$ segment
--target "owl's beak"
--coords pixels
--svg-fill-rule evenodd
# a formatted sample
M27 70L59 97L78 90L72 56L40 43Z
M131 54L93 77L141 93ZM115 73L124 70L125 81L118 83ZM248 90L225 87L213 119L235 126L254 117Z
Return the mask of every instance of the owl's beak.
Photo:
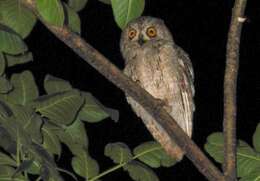
M138 39L138 43L141 47L146 41L143 36L144 35L140 35Z

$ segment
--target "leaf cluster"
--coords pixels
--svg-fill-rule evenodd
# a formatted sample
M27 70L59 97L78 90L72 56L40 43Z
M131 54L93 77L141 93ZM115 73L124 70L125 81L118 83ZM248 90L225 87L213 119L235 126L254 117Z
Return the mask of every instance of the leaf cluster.
M91 168L96 165L96 172L94 169L87 174L92 177L98 170L98 166L95 160L90 157L88 153L88 139L85 127L83 122L96 123L108 117L110 113L105 111L105 107L100 104L90 93L77 90L72 87L67 81L48 75L45 77L44 86L46 93L45 95L40 95L32 73L28 70L21 73L13 74L10 78L5 77L8 86L1 86L0 103L0 136L1 134L0 146L5 151L0 153L0 167L1 169L0 180L4 180L13 178L23 180L28 180L31 175L39 175L39 179L48 180L63 180L58 171L63 171L56 166L54 155L61 156L62 148L61 143L66 144L74 156L71 163L73 168L76 173L80 173L79 171L82 167L74 166L77 164L82 165L87 163L91 164ZM6 61L6 59L1 59L0 61Z
M238 140L237 151L236 155L237 157L237 177L238 175L240 181L255 181L259 179L260 177L260 123L259 123L254 134L253 135L253 147L241 140ZM224 160L224 138L222 133L219 132L211 134L207 139L207 143L205 145L205 149L214 160L222 164Z
M22 6L20 0L0 0L0 51L11 55L7 59L18 58L12 55L23 56L20 61L26 61L27 56L24 56L25 52L28 52L28 48L23 39L27 37L30 33L35 25L37 21L37 17L29 10ZM49 24L54 25L61 27L65 25L70 28L74 32L80 34L81 32L81 22L78 13L81 10L86 6L88 0L67 0L67 3L60 0L35 0L37 8L40 18ZM122 29L126 26L128 22L140 16L144 10L145 4L145 0L98 0L101 2L106 4L111 5L113 12L114 18L118 26Z

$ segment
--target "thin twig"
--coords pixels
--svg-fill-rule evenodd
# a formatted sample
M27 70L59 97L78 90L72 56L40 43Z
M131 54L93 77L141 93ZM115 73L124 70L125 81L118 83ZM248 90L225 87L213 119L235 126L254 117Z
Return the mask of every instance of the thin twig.
M32 10L38 17L47 28L75 52L104 76L127 94L133 98L145 108L147 112L151 114L156 121L152 121L144 124L147 126L152 126L156 128L158 132L157 135L162 135L162 132L167 135L179 145L186 154L187 157L191 160L201 173L205 176L210 180L215 181L224 181L224 176L212 163L203 153L199 148L186 134L180 127L172 117L163 109L160 102L154 98L137 84L127 77L115 66L106 58L100 53L90 45L84 41L81 37L76 34L71 32L67 27L58 27L50 25L42 20L38 14L36 10L35 5L33 0L21 0L24 6ZM165 143L163 137L160 142L164 149L168 149L168 153L174 152L175 148L171 148L168 143Z
M224 148L224 162L223 166L225 178L226 181L231 180L233 181L236 180L236 93L237 79L239 64L239 54L240 38L241 34L242 26L244 20L243 18L247 0L236 0L234 6L232 13L231 25L229 30L226 54L226 65L224 83L224 116L223 120L224 138L225 145Z

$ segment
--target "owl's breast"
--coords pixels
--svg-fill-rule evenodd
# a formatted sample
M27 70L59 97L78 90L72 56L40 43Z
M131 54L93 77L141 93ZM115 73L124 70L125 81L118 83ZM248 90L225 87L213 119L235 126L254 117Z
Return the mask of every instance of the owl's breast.
M174 93L174 82L176 82L176 78L173 72L172 61L173 60L169 60L168 56L165 56L157 50L152 50L154 51L144 51L143 54L135 58L137 59L135 67L134 76L142 87L152 95L157 98L159 98L164 99L167 95L171 94L172 96Z

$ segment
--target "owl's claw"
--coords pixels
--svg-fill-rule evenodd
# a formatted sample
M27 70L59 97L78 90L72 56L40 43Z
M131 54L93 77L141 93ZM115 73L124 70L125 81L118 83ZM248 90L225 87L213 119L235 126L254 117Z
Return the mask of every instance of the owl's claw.
M138 85L142 85L141 84L140 80L136 79L133 79L133 81L137 83Z
M166 99L156 99L160 107L163 107L167 112L171 112L172 107L169 105L169 101Z

